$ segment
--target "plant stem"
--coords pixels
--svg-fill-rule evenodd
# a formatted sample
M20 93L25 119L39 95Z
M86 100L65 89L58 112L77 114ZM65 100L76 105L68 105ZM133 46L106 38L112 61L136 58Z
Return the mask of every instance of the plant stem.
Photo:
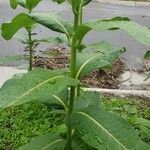
M83 9L81 4L79 12L79 25L82 25L83 19ZM80 96L80 85L78 85L77 90L77 96Z
M32 36L30 28L28 31L29 41L29 71L32 71L32 65L33 61L32 50L32 45L33 47L32 40Z
M75 98L76 88L77 87L71 86L70 93L69 108L67 116L67 150L71 150L72 148L72 128L70 120L71 115L73 111L74 102ZM71 77L75 79L76 75L76 60L77 50L76 45L77 41L73 38L72 37L71 48L71 62L70 67L71 73ZM75 32L79 24L79 15L78 13L74 13L74 30Z

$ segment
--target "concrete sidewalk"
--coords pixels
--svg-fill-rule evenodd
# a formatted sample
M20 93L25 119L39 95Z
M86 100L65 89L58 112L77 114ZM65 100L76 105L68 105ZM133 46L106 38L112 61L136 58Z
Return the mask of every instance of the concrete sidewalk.
M21 73L25 73L28 71L24 70L19 70L15 68L11 67L4 67L0 66L0 87L8 80L12 78L15 74Z
M120 5L133 6L150 6L150 0L149 2L145 2L131 1L127 1L123 0L125 1L121 0L94 0L102 3L106 3Z

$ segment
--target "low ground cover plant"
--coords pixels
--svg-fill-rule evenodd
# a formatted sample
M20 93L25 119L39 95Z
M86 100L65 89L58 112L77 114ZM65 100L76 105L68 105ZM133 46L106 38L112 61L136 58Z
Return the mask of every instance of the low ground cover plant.
M9 23L2 24L2 36L7 39L7 37L13 37L18 30L28 27L33 22L38 23L48 28L61 34L60 41L66 43L70 48L70 68L61 70L34 69L34 70L22 75L17 75L12 79L5 83L0 90L0 105L1 111L6 108L15 105L19 105L31 101L40 102L50 107L54 106L56 111L61 112L65 119L64 122L61 122L61 126L65 126L66 130L63 133L59 131L46 133L41 136L31 140L29 144L25 145L19 149L34 150L49 150L61 150L86 149L93 150L91 149L106 150L149 150L150 147L140 139L137 133L131 125L122 118L105 110L103 106L98 93L92 92L81 92L81 85L80 80L83 75L87 74L96 69L108 69L114 61L125 51L125 48L117 48L111 44L105 41L91 44L86 44L83 40L87 33L93 30L103 31L108 30L115 30L122 29L128 32L130 35L143 44L150 45L150 31L149 29L138 24L125 17L117 17L110 19L106 19L93 21L83 22L83 7L91 2L91 0L68 0L69 5L71 6L74 19L73 23L68 22L61 18L58 13L54 12L50 13L41 12L35 13L22 13L18 15ZM17 4L19 3L23 6L31 9L37 6L41 0L13 0L13 4ZM65 0L53 0L54 2L61 3L65 2Z
M11 149L16 150L23 145L29 142L31 139L36 137L49 131L55 133L53 132L60 131L62 135L66 130L65 126L61 126L62 120L63 122L65 118L63 117L62 113L58 112L56 112L54 108L50 108L40 103L31 102L24 104L16 107L16 106L11 107L1 111L0 128L0 140L0 149L2 150ZM140 137L143 141L148 143L150 142L149 135L147 131L150 130L150 124L148 123L143 122L138 122L134 123L135 119L135 118L146 119L149 123L149 113L150 115L149 106L150 105L149 100L131 99L133 98L126 99L128 98L106 97L101 97L101 99L104 109L111 112L116 114L124 118L132 125L133 125ZM142 129L147 129L145 130Z

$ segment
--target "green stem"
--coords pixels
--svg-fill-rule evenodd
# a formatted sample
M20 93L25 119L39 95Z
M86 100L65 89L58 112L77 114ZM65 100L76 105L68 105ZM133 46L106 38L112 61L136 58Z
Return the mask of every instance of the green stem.
M77 87L71 86L70 93L69 108L67 115L67 150L71 150L72 148L72 128L70 120L71 115L73 111L74 102L75 98L76 88ZM71 77L75 79L76 75L76 60L77 50L76 45L77 41L73 38L72 37L71 48L71 62L70 67L71 73ZM79 15L80 14L74 13L74 30L75 32L79 24Z
M33 58L32 53L32 47L33 45L32 40L32 36L30 28L28 31L29 41L29 71L33 70L32 69Z
M82 25L83 19L83 8L81 6L80 13L79 24Z
M81 4L79 14L79 25L82 25L83 17L83 9ZM80 96L80 85L78 85L77 90L77 96Z

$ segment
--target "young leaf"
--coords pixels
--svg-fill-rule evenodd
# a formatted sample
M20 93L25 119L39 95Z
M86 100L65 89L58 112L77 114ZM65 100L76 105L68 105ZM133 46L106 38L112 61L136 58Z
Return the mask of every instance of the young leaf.
M10 0L10 6L14 9L16 9L18 5L17 0Z
M74 12L78 11L80 7L82 7L90 3L92 0L68 0L68 2L72 5L73 9Z
M52 0L53 2L57 2L59 4L63 3L65 0Z
M148 74L147 78L144 80L146 80L150 79L150 74Z
M103 31L108 30L115 30L120 29L124 30L134 38L138 41L149 46L150 46L150 29L149 29L129 20L128 18L118 17L114 17L116 18L105 20L100 20L87 22L85 25L90 27L95 30Z
M18 15L9 23L3 23L2 26L2 36L7 40L11 39L17 31L24 27L27 29L31 28L35 23L32 19L25 14L23 13L22 13Z
M88 144L93 147L99 150L149 150L150 148L147 144L146 144L142 142L136 133L133 127L122 118L121 118L103 110L99 108L92 106L94 107L89 107L85 109L75 112L73 114L71 119L73 127L79 132L82 139L83 140Z
M41 0L26 0L26 6L30 11L38 5Z
M150 59L150 51L147 51L144 56L145 59Z
M26 0L17 0L18 4L22 7L27 9L26 2Z
M97 106L97 107L101 106L100 101L100 94L96 92L84 92L84 93L80 95L82 96L79 96L75 102L74 107L74 111L80 110L86 108L90 106Z
M77 54L77 70L78 68L77 76L75 77L79 78L81 75L85 75L89 73L93 70L98 69L104 69L110 67L115 60L124 52L125 52L125 50L124 48L120 49L117 48L110 44L111 43L105 42L100 42L100 43L89 45L87 46L91 49L95 49L96 50L92 52L90 51L88 52L84 51L80 53ZM97 49L97 45L99 46L99 50Z
M90 3L92 0L83 0L82 6L83 5L84 6Z
M91 29L90 27L83 25L82 25L78 27L74 34L73 38L79 42L76 44L80 45L84 37Z
M48 133L46 134L31 140L30 143L27 144L19 148L19 150L64 150L66 144L66 140L65 140L62 138L57 134L54 134Z
M0 65L4 65L10 62L19 61L19 60L23 60L25 58L21 55L13 55L11 56L4 56L0 57Z
M61 70L57 71L53 71L45 69L36 69L32 71L27 73L20 77L20 76L9 80L4 84L0 90L0 108L5 108L14 105L20 105L20 104L33 100L46 102L45 101L51 100L51 96L55 97L54 98L53 101L49 101L49 103L55 104L60 103L63 107L68 108L67 107L63 101L58 97L64 88L68 87L69 86L74 86L78 84L79 84L78 81L68 77L66 77L66 71Z
M72 24L66 22L61 19L59 15L58 17L58 14L54 13L32 13L30 16L33 20L42 25L54 31L61 33L66 34L68 38L71 35L73 31L73 28Z
M37 40L39 41L37 42L45 42L54 44L58 45L59 44L67 43L68 45L68 41L66 37L67 36L61 35L57 37L49 37Z

